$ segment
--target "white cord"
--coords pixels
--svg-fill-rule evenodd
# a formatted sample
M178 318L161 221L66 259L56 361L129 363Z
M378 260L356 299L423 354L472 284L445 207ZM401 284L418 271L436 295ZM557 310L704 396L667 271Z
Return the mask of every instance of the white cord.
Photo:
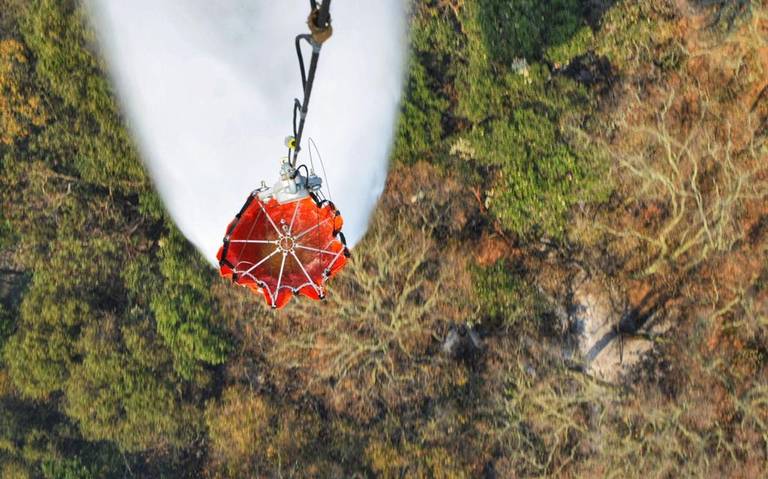
M309 151L310 161L313 171L314 167L312 157L312 148L314 147L320 162L322 170L325 183L325 187L327 188L329 200L333 202L331 191L326 172L325 166L318 148L313 139L310 136L308 140L309 144Z

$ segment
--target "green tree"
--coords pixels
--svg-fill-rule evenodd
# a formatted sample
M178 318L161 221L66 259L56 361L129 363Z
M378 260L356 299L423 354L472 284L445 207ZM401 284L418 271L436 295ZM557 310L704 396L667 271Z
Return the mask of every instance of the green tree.
M476 10L479 22L488 51L494 61L508 64L516 58L524 58L535 61L547 58L553 61L567 62L568 57L561 55L551 55L555 48L572 43L575 37L580 45L584 43L583 37L589 29L586 23L584 2L577 0L479 0ZM582 50L576 46L575 50Z
M58 121L35 142L41 156L54 158L84 180L106 187L134 191L148 187L145 173L139 161L133 142L124 126L100 59L96 54L95 36L87 22L85 7L75 0L35 0L25 7L21 30L26 43L36 58L36 72L45 89L53 98Z
M193 403L184 401L197 397L191 392L189 398L182 398L181 383L170 368L170 360L157 343L152 344L152 333L146 321L118 329L115 321L108 319L91 325L84 331L80 344L89 353L73 372L65 387L66 399L65 412L77 421L83 434L87 439L112 441L125 451L181 449L187 445L199 430L200 424L199 413Z
M506 121L496 120L485 129L477 130L471 138L479 161L494 168L497 176L490 182L487 203L491 211L506 229L522 235L536 230L555 236L562 235L565 225L564 221L570 208L589 197L583 193L588 184L598 181L590 159L578 153L563 140L556 124L533 109L516 109Z
M223 363L226 359L229 348L229 343L221 328L217 326L217 318L213 298L210 291L211 281L210 267L174 227L168 235L160 240L159 271L162 276L162 286L153 294L151 306L156 318L158 332L172 353L177 371L185 378L191 378L200 367L205 364L215 365Z

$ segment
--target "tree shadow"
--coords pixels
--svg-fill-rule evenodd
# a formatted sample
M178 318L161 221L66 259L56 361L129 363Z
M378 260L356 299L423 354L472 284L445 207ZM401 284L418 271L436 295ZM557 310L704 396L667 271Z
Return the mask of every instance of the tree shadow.
M18 271L11 268L0 267L0 304L11 310L16 309L20 304L22 295L31 279L30 275L22 271Z

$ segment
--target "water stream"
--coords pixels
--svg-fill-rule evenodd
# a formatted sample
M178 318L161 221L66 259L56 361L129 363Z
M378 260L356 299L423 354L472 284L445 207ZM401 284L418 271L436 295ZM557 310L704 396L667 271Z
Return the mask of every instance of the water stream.
M89 6L117 91L147 167L166 206L181 230L209 260L214 261L224 230L251 190L264 180L270 185L277 177L280 159L287 154L283 138L291 133L291 110L293 99L301 96L301 83L294 46L294 35L305 32L309 2L302 0L269 1L265 0L91 0ZM334 35L323 47L305 134L315 140L323 156L333 200L344 215L346 237L352 245L364 235L371 213L384 184L404 73L406 45L406 14L403 0L335 0L332 5ZM301 160L308 162L306 141Z

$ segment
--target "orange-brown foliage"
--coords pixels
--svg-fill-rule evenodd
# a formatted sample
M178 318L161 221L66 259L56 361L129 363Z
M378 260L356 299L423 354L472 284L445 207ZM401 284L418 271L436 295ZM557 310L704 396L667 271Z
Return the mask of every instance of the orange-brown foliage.
M46 123L47 117L41 99L34 91L30 84L30 68L28 54L21 43L13 39L2 39L0 43L0 143L10 144L29 135L32 128L39 127Z

